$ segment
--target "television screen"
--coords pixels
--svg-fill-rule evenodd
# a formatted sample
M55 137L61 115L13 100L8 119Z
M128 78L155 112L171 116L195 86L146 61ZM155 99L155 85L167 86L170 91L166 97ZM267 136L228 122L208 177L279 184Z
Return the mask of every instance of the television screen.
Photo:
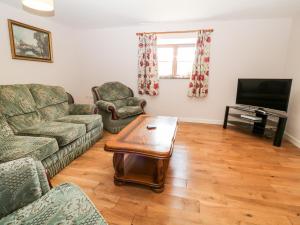
M287 111L290 94L291 87L292 83L292 79L239 79L238 82L237 95L236 100L236 104L240 104L247 105L262 107L283 111Z

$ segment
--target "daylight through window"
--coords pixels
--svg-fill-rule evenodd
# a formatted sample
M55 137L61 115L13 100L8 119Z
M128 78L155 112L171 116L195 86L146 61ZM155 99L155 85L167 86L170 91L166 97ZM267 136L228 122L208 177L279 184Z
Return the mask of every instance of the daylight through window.
M192 72L192 68L195 55L195 48L196 38L181 38L173 39L167 38L169 39L158 39L157 44L158 68L159 78L189 78Z

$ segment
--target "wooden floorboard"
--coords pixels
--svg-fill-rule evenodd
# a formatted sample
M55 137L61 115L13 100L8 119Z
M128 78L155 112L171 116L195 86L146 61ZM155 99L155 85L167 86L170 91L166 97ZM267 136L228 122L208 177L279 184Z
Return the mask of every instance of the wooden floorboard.
M232 128L224 129L220 126L214 125L187 123L180 123L170 164L167 177L165 191L159 194L155 193L148 189L138 186L115 186L113 180L112 153L104 152L103 148L105 141L115 136L108 133L88 151L77 159L52 179L52 182L55 186L65 182L71 182L77 184L85 191L108 222L113 225L198 225L202 224L209 225L300 225L300 149L284 141L282 148L272 147L272 140L248 135Z

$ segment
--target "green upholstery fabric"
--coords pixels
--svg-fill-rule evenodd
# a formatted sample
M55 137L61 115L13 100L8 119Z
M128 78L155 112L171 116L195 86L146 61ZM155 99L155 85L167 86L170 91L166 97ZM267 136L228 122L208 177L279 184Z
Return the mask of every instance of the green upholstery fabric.
M102 126L102 117L99 115L70 115L63 117L56 120L58 122L72 123L79 124L83 124L86 126L86 130L89 131L99 126Z
M20 136L8 136L10 137L0 139L0 162L5 162L25 157L30 157L36 160L42 160L48 157L54 153L59 149L58 145L55 139L49 138L40 137Z
M131 97L127 98L127 106L138 106L142 107L143 104L146 105L146 101L144 99L135 97Z
M127 98L128 97L132 97L133 95L133 94L130 88L119 82L108 82L97 88L97 92L100 98L101 99L107 101L113 101Z
M36 112L33 112L21 115L11 117L7 118L7 121L12 129L13 129L14 133L18 133L19 131L35 125L38 124L42 123L42 119L39 112L34 111Z
M47 193L50 189L49 182L47 177L45 168L44 167L40 161L35 161L37 173L39 178L41 188L42 192L43 195Z
M38 84L30 84L32 85L28 85L30 89L30 91L34 99L38 109L40 109L49 106L54 105L65 102L68 102L68 98L66 93L64 89L61 87L57 86L53 86Z
M0 224L7 225L11 224L34 225L47 225L52 224L61 225L65 224L96 225L105 225L107 224L103 217L100 215L95 207L86 195L81 191L79 187L71 184L63 184L51 190L45 195L40 198L36 201L0 220Z
M127 118L131 116L138 115L143 113L143 109L139 106L125 106L123 107L122 107L118 109L117 108L117 113L118 117L122 119Z
M127 98L123 99L111 101L115 106L117 109L122 107L127 106Z
M100 100L96 102L96 106L100 109L98 110L110 112L110 109L116 110L116 109L115 105L111 102L108 102L103 100Z
M59 146L64 146L72 142L86 133L86 129L84 125L82 124L60 123L62 122L45 122L45 123L20 131L19 134L24 135L36 136L41 137L49 137L54 138L56 139Z
M28 85L28 86L37 106L37 108L41 115L44 120L49 121L64 116L68 114L69 107L68 106L68 98L67 94L63 88L58 86L53 86L37 84L30 84L32 85Z
M145 100L133 96L133 92L130 88L119 82L110 82L104 84L101 86L92 88L93 95L95 103L98 108L98 113L102 116L104 127L107 130L112 133L117 133L140 114L144 113L144 107L146 104Z
M36 104L29 90L26 85L0 85L0 113L1 113L7 117L8 117L25 114L26 113L34 112L36 108Z
M40 183L39 178L34 160L29 158L25 158L1 164L0 165L0 203L0 218L8 215L14 211L31 203L38 199L42 196L42 192ZM0 224L2 223L0 220Z
M47 170L51 178L55 175L69 164L75 159L81 155L89 148L101 138L103 134L103 128L102 126L94 129L83 136L77 139L73 142L70 144L60 148L60 150L51 155L47 158L42 161L42 163Z
M95 105L80 105L74 104L68 105L68 95L62 87L34 84L26 85L0 85L0 115L4 116L0 118L0 162L3 162L20 158L20 157L29 156L37 160L42 160L43 165L49 170L52 177L66 166L73 160L84 152L102 136L103 128L103 124L99 122L99 117L93 121L91 118L72 118L72 123L53 122L57 119L66 117L72 114L76 115L79 114L91 115L95 110Z
M0 114L0 140L1 142L1 138L6 138L4 137L12 136L14 134L12 130L8 124L4 116Z
M124 119L113 120L111 117L111 113L104 111L99 112L101 113L103 121L104 128L111 133L115 134L118 133L126 126L137 117L135 116L128 117Z
M62 117L68 115L69 106L67 102L63 102L65 103L61 103L49 106L43 108L38 110L39 111L41 115L44 120L49 121L57 119L57 118Z
M95 113L96 106L95 105L85 104L72 104L70 105L69 106L69 114L72 115L90 115Z

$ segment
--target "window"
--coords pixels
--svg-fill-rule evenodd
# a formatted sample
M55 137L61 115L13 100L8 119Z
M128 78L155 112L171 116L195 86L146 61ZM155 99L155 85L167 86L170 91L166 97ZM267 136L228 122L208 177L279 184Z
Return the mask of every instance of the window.
M157 44L158 68L158 73L160 78L189 78L192 72L192 68L195 54L195 48L196 38L179 38L177 39L158 39Z

